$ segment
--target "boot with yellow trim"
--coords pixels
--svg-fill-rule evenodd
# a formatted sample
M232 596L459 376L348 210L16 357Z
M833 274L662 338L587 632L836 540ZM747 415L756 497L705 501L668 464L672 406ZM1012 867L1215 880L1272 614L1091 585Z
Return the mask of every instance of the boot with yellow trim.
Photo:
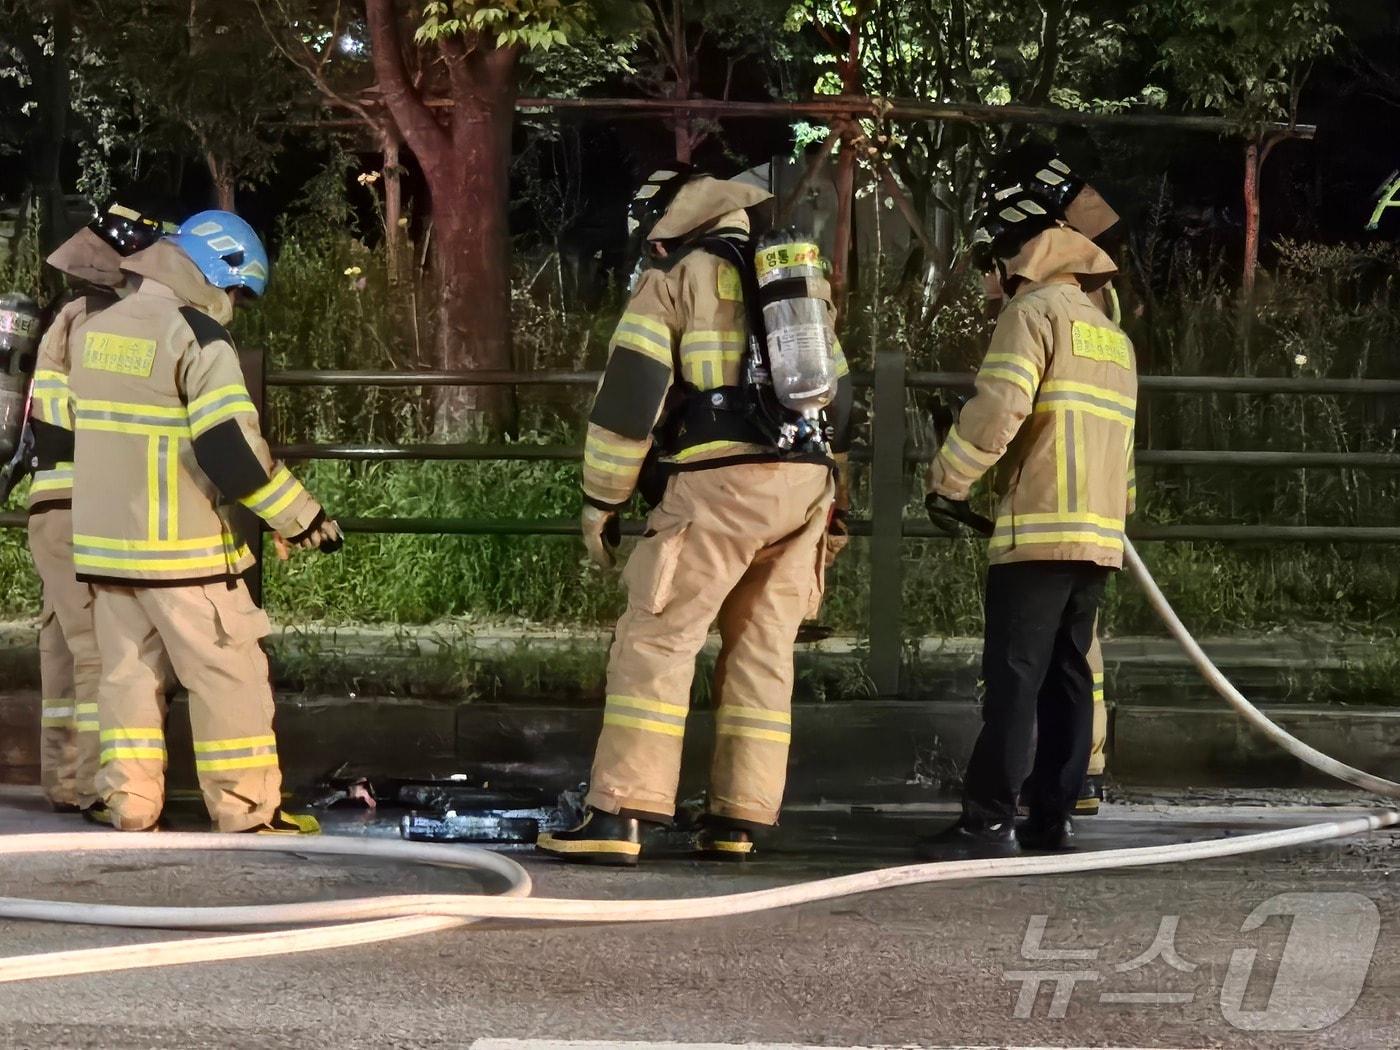
M695 840L696 855L704 859L739 862L749 859L754 853L753 833L755 826L748 822L708 813L701 818Z
M1087 775L1084 780L1074 810L1074 816L1089 816L1098 815L1105 796L1104 784L1101 777L1093 775Z
M320 834L321 826L316 818L308 814L289 813L279 807L273 814L267 823L244 829L245 834L312 835Z
M636 866L639 860L646 822L635 816L624 814L609 814L590 807L577 827L565 831L540 833L536 843L537 850L563 861L614 866Z
M112 813L105 803L101 801L97 801L81 810L81 815L86 822L113 828L114 824Z

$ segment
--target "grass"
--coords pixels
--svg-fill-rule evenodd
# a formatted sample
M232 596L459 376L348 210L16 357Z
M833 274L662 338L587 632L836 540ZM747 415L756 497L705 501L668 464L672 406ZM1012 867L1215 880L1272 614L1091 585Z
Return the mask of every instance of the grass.
M1400 342L1400 253L1391 248L1348 249L1286 244L1245 334L1234 297L1212 266L1147 236L1132 254L1135 284L1144 291L1144 316L1128 322L1146 371L1207 374L1394 376L1393 346ZM355 535L337 558L303 557L267 567L267 605L280 622L421 624L439 620L607 626L622 608L617 580L588 567L576 539ZM271 367L407 369L427 364L430 289L417 276L391 283L382 256L345 233L331 200L309 195L301 216L285 226L271 294L236 322L240 343L267 349ZM1144 555L1188 624L1203 632L1232 634L1286 627L1393 635L1400 629L1400 551L1385 546L1145 544ZM579 506L576 465L531 462L354 464L317 462L296 469L335 514L348 517L572 519ZM1141 472L1142 520L1159 523L1391 524L1400 516L1400 481L1388 473L1320 470L1238 472L1193 468ZM1144 400L1138 440L1153 447L1395 451L1400 416L1375 398L1170 396ZM431 404L416 390L321 389L273 391L266 420L277 441L408 442L431 440ZM930 323L917 296L900 292L855 305L846 343L855 368L869 368L872 345L899 342L914 369L964 370L975 366L988 332L976 286L971 283ZM983 550L977 542L909 541L904 549L907 637L980 634ZM594 311L562 310L541 286L526 290L541 261L521 256L516 304L516 359L520 368L600 368L620 295ZM579 443L587 391L521 391L521 442ZM822 620L839 630L862 635L868 613L868 540L856 539L831 574ZM32 614L38 595L20 530L0 534L0 569L9 581L0 608L7 615ZM1109 633L1157 632L1153 618L1131 586L1111 586L1103 620ZM21 251L0 283L32 284L36 259ZM915 481L910 479L909 519L922 515ZM860 437L868 438L868 410L856 412ZM862 478L856 486L857 513L867 504ZM911 399L910 417L917 425L924 408Z

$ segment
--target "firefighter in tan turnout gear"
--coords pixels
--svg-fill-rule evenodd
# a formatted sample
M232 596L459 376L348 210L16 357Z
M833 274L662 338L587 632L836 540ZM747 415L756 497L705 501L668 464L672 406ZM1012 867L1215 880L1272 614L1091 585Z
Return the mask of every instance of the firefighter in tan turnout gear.
M79 579L92 585L102 679L98 697L101 751L97 786L118 830L155 828L163 808L166 755L161 667L166 656L189 693L196 768L209 814L219 831L309 832L318 830L315 819L280 810L281 785L268 666L259 642L270 626L239 577L254 564L251 551L236 540L219 505L236 501L256 512L295 547L333 549L340 544L340 530L285 467L272 461L225 325L238 296L262 294L268 278L268 260L258 237L244 221L229 212L203 212L188 219L177 233L126 259L121 269L140 280L136 291L71 330L71 387L75 425L74 562Z
M644 265L612 341L609 361L590 416L583 473L585 542L595 562L610 566L619 513L642 483L649 452L659 459L665 489L623 574L629 606L617 625L609 662L605 708L581 827L539 837L540 850L569 860L636 864L647 825L671 822L674 810L695 661L713 623L722 637L714 678L716 742L698 848L705 854L740 859L752 850L751 831L776 823L782 800L792 728L793 643L800 624L820 604L829 534L841 543L845 531L834 509L836 459L846 452L851 397L848 370L831 327L830 294L815 246L778 235L751 249L748 209L770 198L767 192L736 182L667 171L654 174L634 200L630 221L649 247ZM805 395L784 377L793 352L826 377L806 384L812 396L804 416L793 409Z
M989 172L985 188L989 198L1019 185L1032 187L1062 210L1065 224L1095 242L1113 259L1115 245L1121 241L1121 217L1092 185L1080 178L1049 143L1034 138L1007 153ZM1089 767L1074 811L1079 815L1097 815L1104 792L1103 782L1107 765L1108 716L1105 700L1105 669L1097 622L1088 656L1093 686L1093 728ZM1085 292L1115 325L1122 322L1121 303L1112 279ZM998 275L988 272L983 286L998 313L1008 300ZM1130 475L1129 487L1136 483Z
M1130 485L1137 386L1135 355L1130 341L1089 296L1117 272L1110 258L1088 238L1061 223L1055 202L1034 188L1019 186L992 195L983 224L988 252L1009 298L977 376L975 396L966 404L929 470L927 504L932 521L952 534L974 519L967 502L972 485L995 466L998 501L986 582L983 726L966 771L962 816L954 826L926 843L936 857L1008 855L1020 849L1057 850L1072 847L1072 814L1087 770L1091 748L1094 686L1089 659L1098 608L1109 573L1122 567L1124 519L1132 510ZM1015 828L1018 799L1029 809L1029 819Z
M30 551L42 584L43 602L39 640L42 701L41 777L48 797L60 812L80 809L98 821L106 819L94 784L99 758L97 691L102 669L93 623L93 587L76 579L73 561L72 531L73 425L68 389L70 333L127 292L127 276L120 269L123 258L150 245L176 227L131 206L134 201L124 197L109 204L92 222L64 242L46 260L70 281L71 297L59 308L40 343L34 377L29 425L32 444L25 467L34 471L28 498Z

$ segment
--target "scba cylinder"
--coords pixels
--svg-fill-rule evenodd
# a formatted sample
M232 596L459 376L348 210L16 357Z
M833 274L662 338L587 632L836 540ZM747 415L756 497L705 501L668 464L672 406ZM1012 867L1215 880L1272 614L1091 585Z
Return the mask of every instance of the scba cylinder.
M23 428L29 380L34 370L42 318L37 303L26 295L11 291L0 296L0 460L8 460L17 448Z
M767 234L756 246L755 267L767 339L768 363L775 393L782 406L812 418L834 400L837 384L833 339L828 313L827 285L819 247L792 229Z

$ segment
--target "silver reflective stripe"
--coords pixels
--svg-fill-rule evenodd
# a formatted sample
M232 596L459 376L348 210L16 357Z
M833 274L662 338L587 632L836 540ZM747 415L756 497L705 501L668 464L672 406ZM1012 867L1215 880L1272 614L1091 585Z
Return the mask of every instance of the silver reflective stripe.
M1076 513L1079 509L1077 505L1078 490L1077 451L1074 435L1075 414L1071 409L1064 413L1064 432L1065 449L1067 510L1071 513Z
M130 550L116 550L75 543L74 548L75 555L99 558L122 560L180 560L219 556L226 554L226 547L222 545L202 548L170 550L152 549Z

